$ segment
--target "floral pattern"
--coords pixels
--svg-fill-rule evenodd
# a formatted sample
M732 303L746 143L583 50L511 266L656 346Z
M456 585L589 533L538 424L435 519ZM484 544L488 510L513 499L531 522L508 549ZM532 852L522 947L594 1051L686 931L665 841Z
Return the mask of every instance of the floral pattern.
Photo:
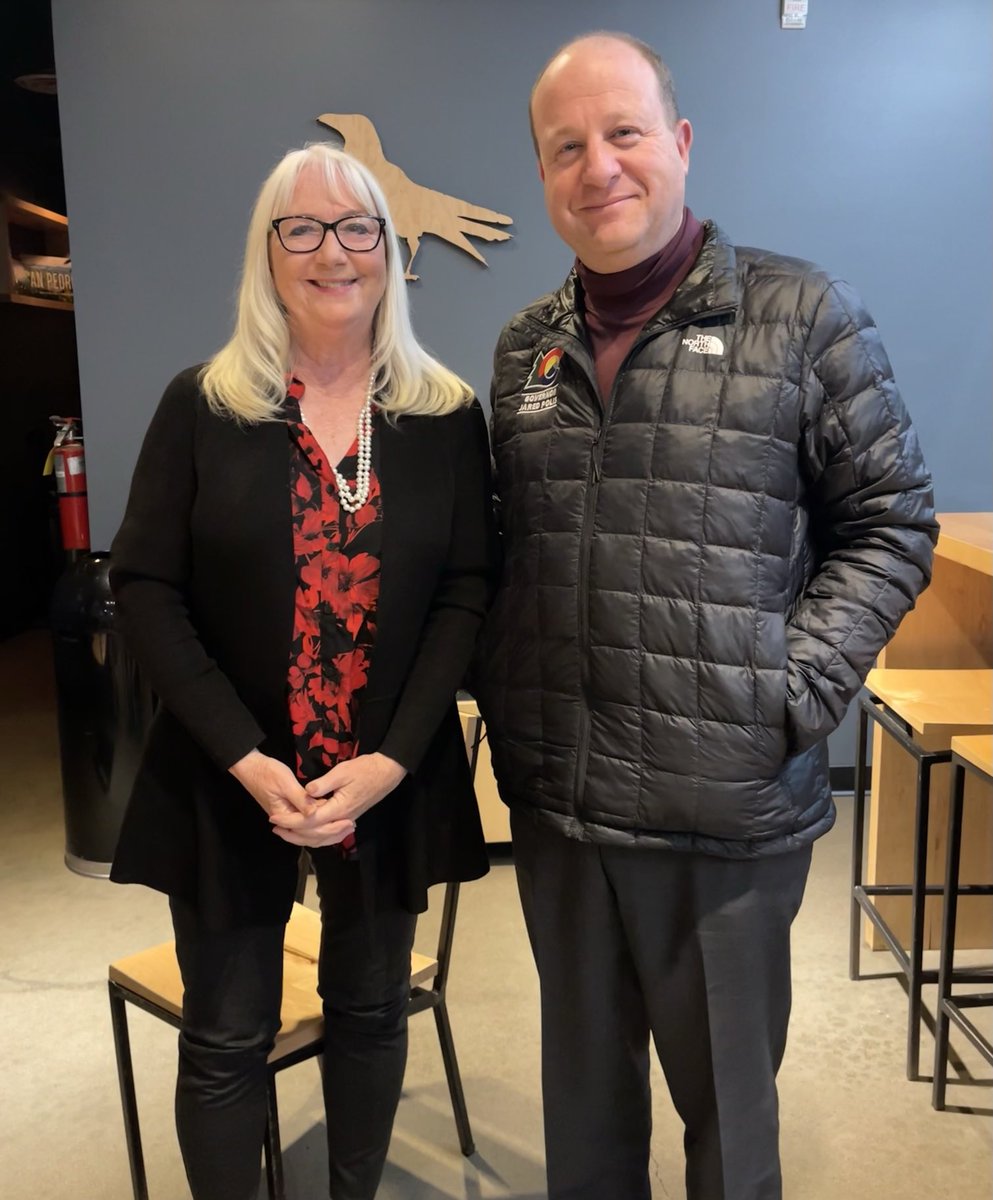
M340 507L334 476L326 456L300 416L299 404L305 387L298 379L291 379L284 408L291 437L290 485L294 556L297 580L294 625L288 679L289 710L296 750L297 777L305 784L357 752L355 736L358 701L367 682L375 630L380 578L382 504L379 481L372 470L368 500L354 515ZM338 467L347 479L354 479L357 467L357 442L353 444Z

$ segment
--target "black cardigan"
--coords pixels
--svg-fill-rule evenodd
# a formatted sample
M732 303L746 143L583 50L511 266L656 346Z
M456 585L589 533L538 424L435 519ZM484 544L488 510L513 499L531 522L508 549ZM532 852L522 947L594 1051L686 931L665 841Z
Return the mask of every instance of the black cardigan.
M149 428L137 463L124 522L112 546L111 580L125 640L161 700L124 822L111 876L115 881L143 883L196 904L205 923L218 927L285 919L292 903L298 851L274 835L263 810L226 770L254 747L293 765L286 692L295 595L287 429L282 420L246 425L210 412L197 384L198 368L189 368L170 383ZM376 642L358 717L359 752L381 750L411 772L396 790L358 820L359 856L380 864L378 894L390 889L411 912L424 911L427 886L447 879L475 879L487 870L486 854L454 702L494 583L496 559L486 424L478 403L445 416L379 420L372 445L383 498L383 545Z

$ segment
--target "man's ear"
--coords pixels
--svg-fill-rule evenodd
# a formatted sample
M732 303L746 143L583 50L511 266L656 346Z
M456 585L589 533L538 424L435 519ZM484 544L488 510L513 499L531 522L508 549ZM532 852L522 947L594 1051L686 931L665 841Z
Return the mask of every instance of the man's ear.
M691 144L693 139L692 125L685 118L678 121L674 131L678 152L684 164L684 168L688 171Z

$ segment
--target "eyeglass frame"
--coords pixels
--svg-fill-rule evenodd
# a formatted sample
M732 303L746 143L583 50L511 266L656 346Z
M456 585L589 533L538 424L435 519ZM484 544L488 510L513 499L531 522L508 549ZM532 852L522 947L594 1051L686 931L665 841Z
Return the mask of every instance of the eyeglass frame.
M286 252L296 254L314 253L322 247L328 231L333 232L339 246L348 253L368 253L378 248L381 243L386 224L386 219L372 214L360 214L352 213L328 223L308 214L291 214L271 220L270 225L277 235L280 245ZM310 250L290 249L283 240L279 227L282 222L289 220L306 220L322 226L322 236L320 242ZM379 229L379 235L374 245L362 250L356 250L344 245L338 233L338 226L357 217L377 222Z

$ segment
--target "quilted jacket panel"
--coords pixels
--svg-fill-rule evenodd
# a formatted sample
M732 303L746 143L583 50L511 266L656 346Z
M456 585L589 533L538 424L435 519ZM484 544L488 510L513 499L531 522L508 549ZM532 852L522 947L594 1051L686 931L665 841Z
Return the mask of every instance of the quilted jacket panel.
M618 374L611 398L600 399L577 305L582 303L576 278L521 312L504 329L495 354L492 427L505 556L502 586L485 633L480 694L500 790L510 804L530 806L571 836L602 841L643 841L734 856L783 851L814 839L833 823L824 739L838 724L875 658L929 578L936 527L930 481L876 328L851 288L808 263L730 244L710 222L701 256L667 307L647 324Z

